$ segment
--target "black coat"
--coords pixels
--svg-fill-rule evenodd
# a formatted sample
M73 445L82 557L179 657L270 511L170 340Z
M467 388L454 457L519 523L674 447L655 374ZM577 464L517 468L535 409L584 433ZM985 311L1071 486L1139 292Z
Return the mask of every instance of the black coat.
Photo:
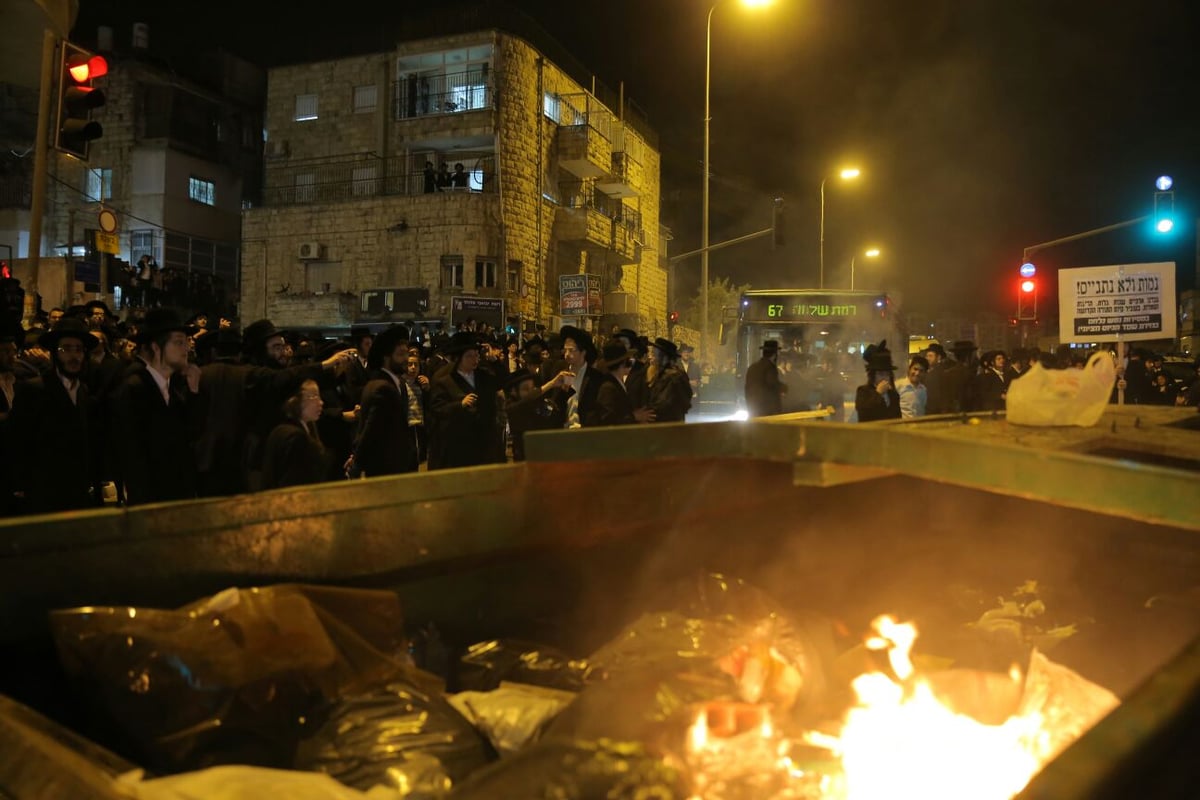
M628 392L621 380L613 374L606 374L599 387L594 415L595 425L600 426L635 424L634 407Z
M380 371L365 386L362 395L362 407L359 413L359 426L354 445L355 464L369 477L415 472L419 468L415 438L408 424L408 390L402 378L398 385L386 372Z
M888 389L886 402L873 385L865 384L856 388L856 409L859 422L867 422L890 419L900 419L902 414L898 392L894 388Z
M1006 375L1002 375L990 368L986 368L983 372L974 377L972 396L974 400L973 410L984 411L1006 410L1006 395L1009 383Z
M691 408L692 390L686 372L677 366L672 365L661 371L652 384L648 384L648 395L647 406L655 412L655 422L683 422L687 411Z
M188 413L196 414L196 405L185 384L177 375L169 384L170 403L165 401L146 364L139 360L130 367L112 396L113 427L117 469L129 505L195 498L197 493L194 446L196 419Z
M513 461L521 461L525 460L524 441L524 433L533 430L547 430L562 429L565 421L565 410L554 401L554 392L544 393L540 387L535 393L524 399L517 401L511 400L506 403L505 410L512 439Z
M751 365L747 370L745 378L745 398L749 416L755 417L782 414L782 394L785 389L779 378L778 366L769 357L763 357Z
M25 492L24 510L35 513L78 509L95 505L91 493L95 478L91 456L90 418L90 396L86 385L81 379L74 404L56 372L52 370L47 376L16 384L12 410L7 422L8 442L13 445L5 462L14 472L11 483L12 489Z
M577 405L577 411L581 426L588 427L599 425L596 418L596 401L600 387L606 376L589 365L584 373ZM571 397L575 392L573 388L567 390L557 389L555 400L569 415ZM550 376L551 380L561 370L556 370Z
M450 468L501 462L505 461L498 416L498 388L490 372L476 369L474 389L456 370L452 369L435 377L430 386L431 437L437 444L438 460L434 461L434 448L431 442L429 469ZM462 406L462 399L473 392L479 398L473 410Z
M276 427L269 436L265 447L263 469L263 488L268 489L318 483L328 480L329 471L327 453L320 440L310 435L297 421L288 420Z
M256 473L261 470L263 452L267 438L277 425L284 420L282 406L289 396L304 380L320 380L324 374L324 369L320 363L311 363L284 368L268 364L249 367L246 378L247 412L248 416L246 440L244 448L247 473Z

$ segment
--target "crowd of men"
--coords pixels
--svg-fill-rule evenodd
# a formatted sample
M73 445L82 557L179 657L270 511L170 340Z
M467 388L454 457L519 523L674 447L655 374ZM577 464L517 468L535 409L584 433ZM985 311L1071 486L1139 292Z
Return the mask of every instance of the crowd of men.
M980 352L972 341L954 341L949 350L935 342L904 364L904 376L897 380L898 369L885 342L867 346L861 353L866 380L855 388L828 358L812 369L802 361L782 355L779 341L770 340L762 343L762 357L746 371L745 396L750 416L763 416L797 410L830 409L837 419L842 419L842 398L852 390L855 399L853 418L860 422L918 417L934 414L1005 410L1009 385L1037 364L1049 369L1084 369L1092 353L1065 347L1054 353L1028 349L1015 349L1010 357L1003 349ZM1194 379L1182 385L1163 370L1163 356L1138 347L1117 370L1119 378L1113 390L1112 402L1117 402L1119 393L1126 404L1200 407L1200 358L1193 361ZM796 401L787 402L792 394L801 395Z
M42 513L120 503L130 505L233 494L299 484L503 462L524 457L524 434L530 430L684 421L700 379L689 348L662 338L650 340L627 328L599 338L570 325L553 334L497 337L466 330L430 337L396 324L378 333L356 327L344 341L280 330L270 320L258 320L240 329L229 319L212 326L202 313L186 321L172 308L150 308L135 321L117 322L105 304L96 301L61 313L46 327L0 331L0 443L7 455L0 476L0 514Z

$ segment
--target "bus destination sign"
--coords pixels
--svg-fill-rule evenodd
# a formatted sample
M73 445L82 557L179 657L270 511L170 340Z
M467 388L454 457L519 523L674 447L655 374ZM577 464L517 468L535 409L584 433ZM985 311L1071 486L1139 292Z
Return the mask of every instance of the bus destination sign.
M820 322L867 318L881 311L880 298L858 295L840 295L836 293L815 294L752 295L743 297L742 318L749 320L793 322Z

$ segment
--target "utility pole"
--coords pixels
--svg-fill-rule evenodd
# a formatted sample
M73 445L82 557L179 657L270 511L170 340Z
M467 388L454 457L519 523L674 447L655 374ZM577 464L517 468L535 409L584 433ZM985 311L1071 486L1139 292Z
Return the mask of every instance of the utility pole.
M39 296L39 282L40 252L49 155L49 119L54 76L54 56L58 38L52 30L44 28L35 151L28 249L28 258L31 275L31 292L35 298Z

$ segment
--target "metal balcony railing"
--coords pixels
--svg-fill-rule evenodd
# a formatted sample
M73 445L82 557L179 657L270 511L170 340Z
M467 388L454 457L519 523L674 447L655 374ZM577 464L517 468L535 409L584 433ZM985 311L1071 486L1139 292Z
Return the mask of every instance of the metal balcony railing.
M630 207L616 199L612 198L597 190L568 185L560 187L559 197L554 199L567 208L593 210L611 219L615 225L628 231L635 241L641 243L645 241L640 211Z
M566 95L555 95L544 99L544 113L558 124L565 127L588 126L610 142L613 135L613 113L593 97L585 93L577 93Z
M487 65L482 65L478 68L459 73L409 76L394 82L392 95L393 119L399 120L428 115L457 113L492 108L494 101L494 89Z
M494 193L496 189L495 155L489 152L449 153L439 160L464 164L464 173L458 179L427 175L424 169L416 170L410 168L410 159L403 157L386 158L373 154L332 157L327 159L290 161L268 166L263 202L267 206L275 206L332 202L382 196L414 195L444 192L465 193Z

